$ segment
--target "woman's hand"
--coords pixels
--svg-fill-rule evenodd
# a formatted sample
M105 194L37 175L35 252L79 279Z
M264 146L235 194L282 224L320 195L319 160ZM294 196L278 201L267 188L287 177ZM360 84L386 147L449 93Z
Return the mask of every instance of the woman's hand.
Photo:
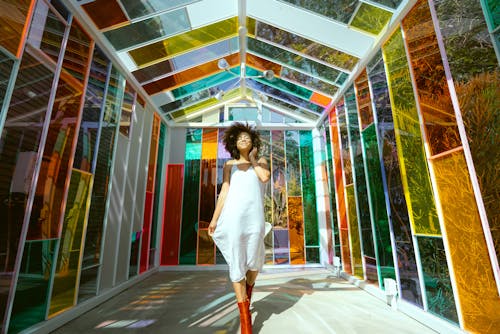
M213 221L209 224L208 229L208 235L211 236L212 236L215 231L216 225L217 227L217 222L215 221Z
M258 151L257 148L253 147L249 154L249 159L251 163L255 163L257 160L257 155Z

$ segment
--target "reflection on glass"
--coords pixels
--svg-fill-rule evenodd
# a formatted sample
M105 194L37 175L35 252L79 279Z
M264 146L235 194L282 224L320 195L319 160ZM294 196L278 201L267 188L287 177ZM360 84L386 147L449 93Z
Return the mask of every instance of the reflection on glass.
M330 18L341 22L347 24L350 20L351 16L354 12L359 1L343 0L332 1L326 0L319 0L314 1L310 0L303 1L297 0L282 0L286 2L313 12Z
M107 0L105 1L97 1L87 2L82 5L82 7L92 20L99 29L102 29L116 25L123 24L129 21L117 0Z
M359 116L362 130L368 126L373 123L374 119L373 117L372 104L368 82L368 79L366 69L364 69L356 79L355 82L355 87L357 103Z
M279 227L284 228L288 228L287 206L286 177L284 143L284 131L277 131L271 131L272 140L271 167L271 175L273 194L273 218L272 223L274 228ZM275 239L275 248L278 247Z
M2 36L0 40L0 46L1 46L15 56L19 56L18 52L21 48L23 42L23 37L24 29L27 24L26 20L30 6L32 2L31 0L20 0L13 2L12 1L6 2L4 1L2 5L4 14L8 11L15 12L17 15L0 15L0 25L2 28ZM3 75L8 72L3 72L2 75Z
M354 185L352 184L345 187L347 201L349 230L350 242L352 259L353 274L358 277L364 279L364 273L362 260L361 245L360 236L357 218L356 207L355 194Z
M313 144L312 131L300 130L300 152L301 174L303 205L305 228L305 242L306 246L319 246L319 237L316 200L315 169L313 155L314 155Z
M167 12L157 16L130 24L116 29L104 32L104 36L107 37L112 46L118 51L159 38L171 36L190 29L190 24L187 16L187 12L185 8L181 8L176 10Z
M352 70L359 59L356 57L337 50L312 41L287 31L278 28L262 22L257 22L257 37L293 50L298 53L302 53L314 59L319 60L346 70Z
M375 35L378 35L387 24L392 17L392 13L388 11L378 7L365 3L361 3L361 4L350 24L353 27L357 28Z
M294 81L302 85L329 95L332 96L338 91L338 87L329 83L323 81L317 78L297 71L289 68L283 67L280 74L281 78L287 79L291 81Z
M304 238L304 224L302 210L302 196L289 196L288 199L289 232L290 244L290 259L291 264L305 264L305 256L304 247L305 243Z
M289 244L289 230L286 228L279 228L273 227L272 231L274 235L274 264L289 264L290 251Z

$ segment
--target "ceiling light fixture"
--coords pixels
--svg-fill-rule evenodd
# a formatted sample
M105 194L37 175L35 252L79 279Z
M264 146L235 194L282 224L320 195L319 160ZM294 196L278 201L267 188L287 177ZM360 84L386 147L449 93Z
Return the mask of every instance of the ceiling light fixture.
M245 75L241 77L242 79L259 78L264 78L268 80L272 80L273 79L275 75L273 70L264 70L261 75L251 76L246 76L244 72L245 71L241 72ZM236 74L230 71L230 66L226 59L222 58L218 60L217 64L219 69L224 70L233 74L233 75L237 75Z

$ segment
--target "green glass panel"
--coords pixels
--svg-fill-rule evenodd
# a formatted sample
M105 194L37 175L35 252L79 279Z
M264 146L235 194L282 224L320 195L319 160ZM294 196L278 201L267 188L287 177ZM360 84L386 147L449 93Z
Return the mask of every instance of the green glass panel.
M167 1L163 0L121 0L120 2L122 3L124 8L128 15L132 19L137 18L151 14L174 9L178 7L187 5L198 1L200 0L171 0Z
M302 194L301 186L300 182L301 178L300 159L300 151L299 153L300 142L299 131L285 131L285 139L286 159L287 163L286 170L286 175L288 196L301 196Z
M319 247L306 247L306 263L308 264L313 263L311 264L317 263L315 264L320 263L320 254Z
M154 194L153 212L152 231L152 236L156 236L159 225L162 223L162 219L159 219L160 201L161 195L161 185L162 179L161 175L164 168L163 164L164 154L164 150L167 132L167 126L162 122L160 126L160 132L158 146L158 155L156 169L155 187ZM157 238L153 237L151 240L151 249L156 249L157 245Z
M335 179L334 166L332 144L331 140L331 136L336 134L331 134L330 128L328 120L324 121L325 135L325 144L327 168L327 178L329 193L329 199L331 223L334 245L334 256L341 257L341 248L339 231L336 206L337 198L336 200L337 194L335 184Z
M500 166L500 119L499 115L500 105L499 93L500 71L498 65L498 59L495 53L493 42L487 37L488 31L480 1L468 1L463 4L440 0L435 2L437 15L452 76L454 80L456 92L471 154L493 239L497 256L500 262L500 211L498 166ZM498 1L488 0L488 6L491 10L495 9L497 19L500 5ZM495 32L497 47L497 52L500 51L500 28ZM460 22L470 22L466 25L460 24ZM485 36L481 40L476 36ZM453 29L449 29L450 24Z
M353 183L345 187L347 202L347 208L349 231L351 254L351 258L353 270L353 274L358 277L364 279L364 273L362 260L360 236L357 218L356 207L355 192Z
M338 91L338 87L326 82L319 79L295 70L283 67L280 74L281 78L296 82L312 89L323 93L332 96Z
M452 321L458 323L458 317L447 263L445 251L442 238L438 237L418 237L417 241L421 259L428 309L431 312L439 316Z
M356 57L332 48L326 46L292 33L262 22L257 22L257 37L270 42L284 47L293 50L298 53L301 53L314 59L322 61L345 70L352 70L357 63L359 59Z
M71 176L61 238L58 252L49 311L49 316L55 315L59 312L72 307L76 302L76 293L78 278L78 274L80 267L80 260L82 253L82 245L89 201L89 190L92 174L83 173L73 169Z
M344 172L344 181L346 186L352 184L353 184L352 165L351 160L347 126L345 110L345 104L338 104L336 110L337 108L338 121L338 125L340 136L341 156L342 168Z
M378 35L387 24L392 17L392 13L388 11L372 5L366 3L362 3L355 15L350 25L353 27L357 28L375 35Z
M9 326L9 333L17 333L29 327L45 320L49 300L48 296L50 283L52 279L53 268L52 268L55 249L58 243L58 239L50 239L46 240L26 240L24 247L23 256L19 273L13 304Z
M166 39L128 52L137 65L141 66L169 58L177 55L200 47L206 44L211 43L237 35L238 31L238 19L235 17L222 21L175 36Z
M353 176L355 187L355 193L357 198L358 218L362 240L361 242L363 255L375 258L371 219L370 216L367 189L362 151L362 145L360 135L360 129L358 119L358 114L356 104L356 100L353 85L347 91L344 97L346 109L348 134L353 170ZM368 278L373 279L373 277Z
M314 153L313 148L312 131L300 131L300 158L302 178L302 189L304 213L305 241L307 246L319 246L319 237L316 200L316 193L314 161L313 155Z
M187 129L186 138L186 145L184 171L184 189L182 213L180 248L180 255L179 264L196 264L196 248L197 244L199 196L200 178L200 165L202 142L202 129Z
M286 175L285 164L284 137L284 131L271 131L271 141L272 145L271 160L271 169L273 188L273 219L272 223L274 227L286 228L288 227L287 206Z
M347 78L348 74L338 70L292 52L256 39L248 37L247 40L249 52L254 53L264 58L271 60L276 63L287 66L310 75L321 79L332 84L342 84L343 82L338 81L340 76Z
M441 234L434 201L424 149L417 110L401 30L397 30L386 43L383 48L384 59L387 67L388 83L391 101L401 173L405 194L414 232L418 234L437 235Z
M184 7L176 10L164 13L154 17L140 21L112 30L104 32L105 36L117 51L132 47L132 46L147 42L158 38L171 36L190 29L190 25L186 9Z
M486 2L486 10L488 14L488 18L490 22L491 26L491 30L495 30L500 24L500 3L496 0L486 0L482 3Z
M282 0L299 7L344 23L347 24L349 21L356 8L358 1L344 0L333 0L335 1L327 0Z
M366 161L366 179L368 183L371 215L373 218L375 250L379 275L380 286L383 286L383 278L391 278L395 279L393 252L390 235L390 230L386 207L384 189L381 170L376 130L376 126L373 123L362 131L362 137L364 154Z

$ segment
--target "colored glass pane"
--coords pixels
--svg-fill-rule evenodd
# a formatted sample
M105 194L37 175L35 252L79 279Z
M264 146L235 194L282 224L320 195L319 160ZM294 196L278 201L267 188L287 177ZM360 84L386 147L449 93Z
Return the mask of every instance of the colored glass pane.
M198 222L200 177L200 164L202 144L202 129L187 129L186 138L186 146L184 168L184 192L182 204L182 223L181 232L180 255L179 264L196 264L196 253Z
M159 215L160 209L159 202L161 197L162 182L164 182L165 178L162 178L164 167L164 149L166 144L165 140L167 133L167 129L166 125L162 122L160 122L160 130L158 148L158 155L156 167L156 172L154 193L153 214L153 219L152 236L157 236L158 235L157 231L158 227L162 226L162 221ZM151 249L157 249L157 238L153 237L151 241Z
M359 59L356 57L340 51L312 41L300 36L273 26L262 22L257 22L257 37L270 42L292 50L295 52L303 54L317 60L322 61L345 70L352 70L358 61Z
M479 1L468 1L463 4L445 1L435 1L435 8L452 76L455 83L455 88L466 133L488 220L495 247L497 257L500 262L500 211L498 166L500 165L500 120L499 114L500 106L499 92L500 72L493 42L487 37L488 31L482 9ZM497 1L487 1L490 9L496 8L497 14L500 7ZM500 30L496 29L496 35L497 50L500 50ZM478 40L476 36L486 36L482 41ZM471 22L465 26L459 22Z
M437 235L441 234L428 172L423 143L413 90L401 31L397 30L386 43L383 48L384 59L387 67L388 83L391 101L401 174L411 221L415 233L431 235Z
M140 261L139 272L141 273L147 270L150 261L149 257L150 253L151 232L153 201L154 194L150 191L146 191L145 195L144 206L144 217L143 221L142 232L144 237L140 247L141 247L140 254Z
M310 101L323 107L328 107L332 101L332 99L328 97L318 93L314 92L310 99Z
M9 12L17 14L15 16L9 15L1 15L0 20L0 25L2 28L2 35L0 38L0 45L14 56L18 56L23 42L23 35L26 31L27 22L26 21L28 15L33 1L29 0L21 0L19 1L15 1L3 2L2 7L2 11L5 13Z
M303 130L300 133L300 153L302 192L304 216L305 238L306 246L319 246L319 236L316 200L316 187L315 172L313 154L314 154L313 147L312 132Z
M33 19L30 27L30 31L26 42L32 47L36 48L42 51L56 62L58 61L65 30L67 22L61 20L59 16L53 12L51 8L46 7L46 3L40 3L40 11L47 10L47 16L39 20ZM37 15L43 15L42 13Z
M111 30L104 32L104 36L108 39L111 44L117 51L133 47L133 46L148 42L155 39L171 36L191 29L186 9L184 7L176 10L168 12L140 21Z
M125 89L123 97L121 114L120 119L120 125L119 129L120 133L128 137L130 133L132 119L132 115L135 110L136 97L137 95L134 89L131 84L127 81L125 87Z
M264 184L264 217L266 222L272 223L273 210L273 206L272 201L273 201L272 192L273 183L271 181ZM272 168L271 164L272 162L271 149L272 151L271 140L271 132L266 130L260 130L259 132L261 139L261 147L259 151L259 155L264 157L268 161L270 169ZM273 264L273 233L268 233L265 237L264 241L265 249L265 264Z
M306 263L309 264L316 264L320 262L320 256L319 247L306 247Z
M257 54L268 59L272 59L273 62L278 63L305 73L323 80L332 84L342 84L343 82L339 82L340 76L344 73L337 69L328 66L286 50L263 41L252 38L247 38L249 52Z
M212 218L215 207L217 175L217 170L216 166L217 160L218 133L217 129L203 129L202 136L201 174L200 203L200 207L199 224L200 228L207 228Z
M348 218L351 255L352 266L354 275L360 278L364 279L364 272L362 260L361 245L360 233L358 225L356 207L355 192L354 185L350 185L346 186L345 191L346 191L347 209Z
M273 227L272 231L274 235L273 241L274 251L274 264L289 264L290 260L289 231L287 228Z
M142 66L154 63L164 59L173 57L177 55L200 47L205 44L212 43L237 35L237 18L233 18L222 21L175 36L166 39L137 49L131 50L129 53L138 66Z
M128 19L122 9L117 0L94 0L96 1L89 2L82 5L82 7L92 20L99 29L103 29L112 26L128 22Z
M167 1L161 0L120 0L127 13L131 18L137 18L151 14L155 13L174 9L178 7L187 5L195 2L200 0L171 0Z
M284 131L271 131L271 138L272 148L271 155L271 169L272 179L271 179L273 186L272 190L273 192L273 218L272 223L274 227L288 228L287 206L286 197L287 199L286 184L285 155L284 148Z
M500 24L500 3L497 2L499 1L493 0L486 0L485 2L487 11L491 25L491 30L495 30Z
M142 231L137 232L132 232L130 243L130 254L127 279L135 276L138 274L139 266L140 255L140 251L139 247L142 241ZM121 270L118 266L117 274ZM120 263L117 265L120 266Z
M92 174L84 173L73 169L71 176L64 219L60 241L58 247L57 259L54 280L52 287L49 311L49 317L53 316L58 313L73 306L76 302L76 292L79 273L81 266L80 259L83 251L82 247L89 202L89 191Z
M415 79L420 113L425 127L425 133L432 156L452 149L461 145L455 114L449 91L437 39L434 28L428 3L424 1L419 1L405 18L402 23L409 57Z
M196 49L161 62L148 66L132 72L132 73L140 83L146 83L152 81L156 78L163 78L171 73L185 70L199 64L205 63L215 59L219 59L234 53L238 51L239 47L237 38L232 38L210 45L208 45L200 49Z
M356 96L359 116L361 128L364 129L368 126L373 123L374 120L372 108L372 102L369 87L367 74L365 68L356 79L354 84L355 86Z
M212 238L208 234L208 229L200 229L198 232L197 260L197 264L215 264L215 246Z
M319 79L295 70L283 67L280 74L281 78L289 80L293 82L296 82L302 85L329 95L332 96L338 91L338 87L332 84L322 81Z
M53 265L53 259L56 247L58 243L58 239L49 239L47 240L33 240L25 242L24 248L13 304L9 326L9 332L16 333L45 320L48 306L50 283L52 279Z
M378 127L390 126L390 130L394 128L393 123L392 113L385 69L381 50L378 51L367 65L367 69L371 88L374 111L375 116L378 123ZM370 121L363 121L367 125ZM364 119L365 115L361 118Z
M171 92L176 99L184 98L195 93L220 84L227 81L235 79L235 76L239 76L239 67L237 72L235 69L233 74L233 72L230 73L225 71L220 73L214 74L208 77L172 90Z
M64 53L63 67L64 71L61 75L68 73L78 80L83 84L86 77L88 63L90 54L89 53L89 48L91 40L90 36L86 33L77 21L73 19L70 31L70 33Z
M300 144L299 131L285 131L285 139L286 161L286 176L288 196L302 196L301 185L300 153L299 148Z
M1 50L0 51L0 119L2 119L3 112L4 108L3 104L4 104L5 95L6 95L10 77L14 67L14 59L11 59L10 56Z
M290 244L290 260L291 264L305 264L304 237L304 224L302 210L302 197L298 196L289 196L288 199L289 232Z
M342 0L331 1L327 0L305 0L307 1L299 0L282 0L291 4L305 9L341 22L347 24L349 21L357 6L358 1Z
M392 17L392 13L379 7L378 7L362 2L350 24L353 27L357 28L375 35L378 35L387 24Z
M362 132L362 137L366 168L366 178L368 186L370 205L371 216L373 221L373 229L375 244L375 251L378 268L380 285L382 286L385 278L395 278L393 255L393 250L391 242L390 230L386 208L384 189L381 171L381 167L377 137L375 124L372 124Z
M500 302L492 266L488 255L488 251L481 222L475 200L473 191L463 151L459 150L435 159L431 161L436 177L436 184L444 220L444 229L446 233L449 252L459 298L460 308L464 323L464 329L472 332L485 333L491 332L492 328L496 328L500 322Z
M446 255L442 238L438 237L422 237L418 236L417 241L420 254L428 309L431 312L454 322L458 322L458 317L451 283L449 270L447 264Z
M348 130L347 126L345 106L343 101L336 106L337 116L337 124L339 131L340 140L341 156L342 167L345 184L346 186L352 184L353 184L353 174L348 135Z

